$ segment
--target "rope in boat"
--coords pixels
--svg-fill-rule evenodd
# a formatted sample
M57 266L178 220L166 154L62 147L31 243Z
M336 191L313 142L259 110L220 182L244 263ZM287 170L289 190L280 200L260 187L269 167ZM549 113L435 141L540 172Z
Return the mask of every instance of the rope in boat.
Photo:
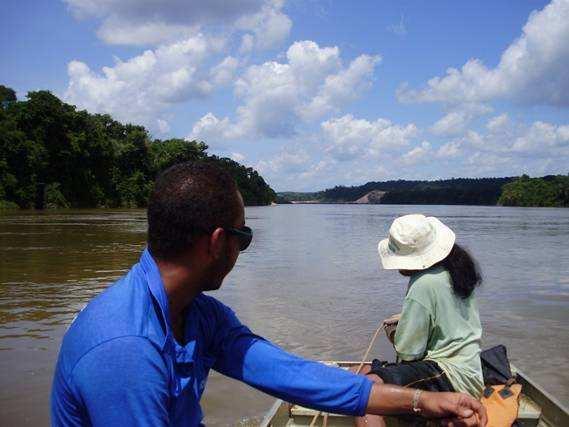
M375 341L377 338L380 332L384 329L386 325L382 322L380 326L376 330L363 357L356 371L356 374L359 374L365 363L368 359L369 353L370 353ZM314 427L317 420L322 413L323 412L319 412L315 414L309 426L310 427ZM328 419L328 414L326 413L323 418L323 426L326 427Z

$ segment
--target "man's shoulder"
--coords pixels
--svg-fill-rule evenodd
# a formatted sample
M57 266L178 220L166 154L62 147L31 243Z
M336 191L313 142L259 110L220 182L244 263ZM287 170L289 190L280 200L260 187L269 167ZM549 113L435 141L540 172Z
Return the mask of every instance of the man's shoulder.
M61 352L67 360L68 365L72 365L85 354L102 343L118 338L128 336L145 336L149 317L150 295L146 286L144 286L143 279L139 277L132 270L90 301L78 314L70 326L64 337L62 345Z
M202 316L209 317L215 317L216 320L221 320L228 314L233 314L233 310L229 307L220 301L216 298L206 294L200 293L195 299L193 303L195 308L199 311Z

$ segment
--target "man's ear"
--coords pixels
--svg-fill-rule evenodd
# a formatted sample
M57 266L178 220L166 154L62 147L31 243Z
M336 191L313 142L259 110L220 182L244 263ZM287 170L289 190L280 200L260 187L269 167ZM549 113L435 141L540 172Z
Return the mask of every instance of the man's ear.
M226 242L226 232L221 228L216 228L210 236L209 241L209 252L211 257L216 260L223 256L225 248Z

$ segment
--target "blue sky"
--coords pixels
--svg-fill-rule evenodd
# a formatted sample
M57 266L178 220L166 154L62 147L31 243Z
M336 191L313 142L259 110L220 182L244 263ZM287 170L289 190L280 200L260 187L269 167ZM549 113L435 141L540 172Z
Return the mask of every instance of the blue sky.
M316 190L339 184L360 184L370 180L497 176L569 173L569 0L539 1L480 1L476 2L241 0L112 0L18 1L4 1L0 43L3 61L0 71L0 83L13 87L22 99L29 90L49 89L66 101L93 112L106 112L121 120L145 125L156 138L180 137L204 140L212 151L257 168L276 190Z

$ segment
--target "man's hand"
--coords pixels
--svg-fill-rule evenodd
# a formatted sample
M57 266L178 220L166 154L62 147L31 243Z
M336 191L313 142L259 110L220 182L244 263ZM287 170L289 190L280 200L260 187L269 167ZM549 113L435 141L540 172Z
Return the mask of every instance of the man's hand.
M427 418L439 419L443 425L450 427L485 427L487 422L486 411L479 401L465 394L445 392L432 392L422 391L416 406L421 410L421 415ZM413 403L416 389L402 387L384 383L380 379L373 384L366 410L366 414L381 415L395 415L412 413Z
M443 418L443 425L451 427L457 427L486 426L487 421L487 417L485 409L479 401L465 394L459 393L435 393L426 391L421 393L418 406L422 411L422 415L429 418Z

